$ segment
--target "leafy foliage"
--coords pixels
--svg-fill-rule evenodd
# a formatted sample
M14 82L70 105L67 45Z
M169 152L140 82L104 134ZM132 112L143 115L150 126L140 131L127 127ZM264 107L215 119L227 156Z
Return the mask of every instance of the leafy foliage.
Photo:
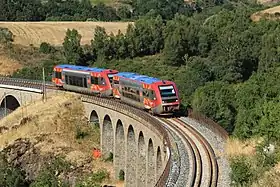
M120 17L117 15L116 10L102 3L92 6L90 0L66 0L68 1L60 0L49 0L45 2L36 0L17 0L17 3L15 3L11 0L4 0L0 2L0 21L45 21L43 20L52 21L84 21L90 18L94 18L100 21L107 21L120 20Z
M14 39L13 40L14 36L13 34L9 29L5 28L0 28L0 44L2 44L7 45L12 43Z
M102 181L108 178L109 177L109 173L105 170L104 169L100 169L95 173L93 173L87 176L82 179L80 179L80 181L74 186L77 187L101 187L101 185Z
M46 165L40 172L36 179L32 182L30 186L32 187L51 186L68 186L66 182L62 181L60 181L58 177L59 173L69 171L70 167L70 164L63 159L64 158L56 157L51 163Z
M125 177L125 173L124 170L120 170L119 173L119 180L124 181Z
M73 29L74 30L67 29L66 35L63 43L64 53L65 58L66 56L66 61L70 64L80 64L83 54L83 50L80 44L81 39L81 35L79 34L77 30Z
M28 185L28 181L25 180L25 173L19 169L8 164L6 159L5 159L3 155L0 155L0 186L11 187L27 187Z
M55 52L55 48L50 45L49 43L48 43L45 42L41 43L39 50L41 52L47 54L54 53Z
M252 182L254 176L252 172L252 170L246 158L241 156L241 157L236 158L232 160L230 164L231 166L232 171L231 173L231 177L233 185L238 186L242 186L250 184L250 182Z
M273 109L271 105L277 104L277 98L280 96L278 91L280 86L278 81L280 74L279 68L276 69L269 72L270 73L255 74L246 82L238 89L236 96L238 115L237 113L235 134L240 137L244 138L248 138L252 136L261 135L267 134L269 128L271 130L272 125L275 131L279 127L275 124L269 124L274 120L278 120L274 114L268 118L269 113L271 112L275 113L279 112L277 108L275 111L270 111L268 110Z
M226 84L221 82L212 82L208 83L204 86L197 89L194 95L192 102L192 106L195 110L205 114L210 117L216 121L225 128L228 132L232 132L236 113L233 101L235 93L231 85Z

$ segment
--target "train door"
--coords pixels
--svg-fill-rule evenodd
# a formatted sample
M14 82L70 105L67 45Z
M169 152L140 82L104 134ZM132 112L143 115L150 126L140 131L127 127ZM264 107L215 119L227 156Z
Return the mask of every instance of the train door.
M54 70L52 74L52 82L55 83L56 86L61 86L63 85L62 78L62 69L60 68L54 68Z

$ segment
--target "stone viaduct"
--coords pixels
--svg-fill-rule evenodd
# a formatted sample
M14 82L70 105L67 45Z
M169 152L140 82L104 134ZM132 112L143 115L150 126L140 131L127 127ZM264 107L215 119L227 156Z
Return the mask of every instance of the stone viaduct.
M123 114L120 110L104 106L100 104L83 101L85 109L85 115L93 123L100 124L101 144L102 155L106 157L113 153L113 162L115 174L115 178L117 179L121 170L124 171L125 181L125 187L151 187L155 185L163 172L170 156L169 149L165 146L166 142L163 141L163 136L153 125L143 121L140 117L132 114ZM0 84L0 101L2 109L5 105L8 109L12 110L31 101L42 99L43 94L41 90Z

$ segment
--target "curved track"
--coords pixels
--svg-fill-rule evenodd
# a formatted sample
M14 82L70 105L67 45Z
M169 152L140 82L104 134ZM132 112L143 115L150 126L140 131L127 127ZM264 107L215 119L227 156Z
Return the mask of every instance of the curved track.
M170 119L162 118L156 118L160 121L166 125L169 130L175 132L182 140L187 151L189 155L189 161L190 169L189 174L185 177L187 177L187 181L185 182L186 186L206 186L213 187L217 186L218 178L218 166L214 151L210 145L202 135L196 130L181 120L176 118L168 118Z

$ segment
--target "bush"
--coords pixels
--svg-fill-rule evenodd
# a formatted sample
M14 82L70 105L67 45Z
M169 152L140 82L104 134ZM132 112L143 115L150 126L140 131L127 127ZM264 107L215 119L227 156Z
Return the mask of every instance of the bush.
M21 170L19 168L15 168L8 164L5 158L1 154L0 159L0 186L11 187L27 187L28 185L28 181L25 180L25 173Z
M80 179L76 186L74 187L101 187L101 183L102 183L104 179L109 178L109 174L106 170L102 169L99 170L95 173L91 174L83 179Z
M277 158L278 154L274 151L269 150L269 145L270 145L269 141L265 141L263 142L257 146L256 151L257 149L257 153L256 156L258 168L262 168L263 170L264 171L268 170L274 166L277 162L279 158Z
M125 177L125 172L122 170L120 170L119 173L119 180L124 181Z
M66 182L62 181L60 181L58 177L59 173L66 172L70 170L70 163L67 162L63 159L59 157L57 158L56 158L50 163L52 164L47 165L41 170L39 174L35 180L30 186L31 187L53 186L69 186Z
M234 186L248 186L252 181L254 176L251 168L249 164L244 156L239 156L241 157L235 158L233 159L230 164L232 170L231 173L231 179Z
M11 43L15 40L14 39L13 40L14 36L12 32L7 28L0 28L0 44L2 44L6 45Z
M47 54L54 53L55 52L55 48L50 45L49 43L44 42L42 43L41 44L39 50L41 53Z
M89 133L84 131L79 127L77 125L76 130L76 139L82 139L86 137L88 134L89 136Z
M108 156L105 160L107 162L113 162L113 153L111 151Z

